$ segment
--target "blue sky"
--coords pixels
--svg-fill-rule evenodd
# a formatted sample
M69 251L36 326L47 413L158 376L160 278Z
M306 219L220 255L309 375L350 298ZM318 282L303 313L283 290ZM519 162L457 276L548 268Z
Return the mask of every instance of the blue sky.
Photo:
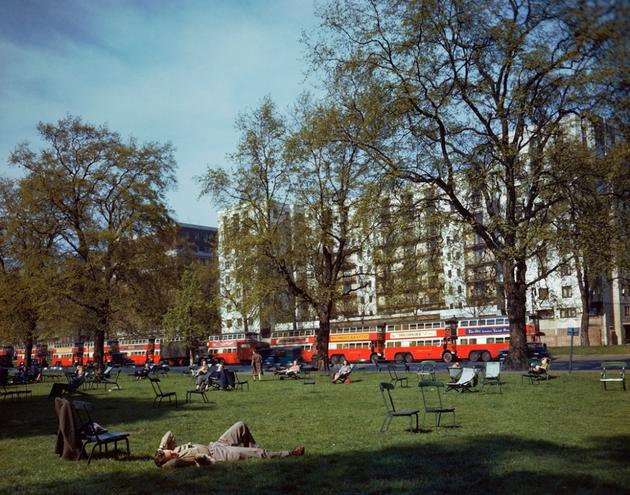
M317 28L313 0L127 0L0 0L0 175L14 177L17 171L7 165L8 156L19 142L29 141L35 149L41 145L36 130L37 122L55 122L67 114L76 115L91 123L108 125L110 129L142 141L171 142L176 149L178 188L169 195L169 202L176 219L182 222L216 226L216 209L208 197L197 201L199 188L192 178L214 165L226 165L225 155L235 149L238 136L233 126L238 113L255 108L265 95L270 95L284 111L301 92L313 89L311 80L305 80L304 47L299 42L302 31Z

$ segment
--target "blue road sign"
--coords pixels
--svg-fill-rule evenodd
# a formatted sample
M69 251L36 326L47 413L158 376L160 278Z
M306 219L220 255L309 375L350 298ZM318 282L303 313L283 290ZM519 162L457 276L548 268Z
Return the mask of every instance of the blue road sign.
M573 327L569 327L571 328L567 328L567 336L579 336L579 328Z

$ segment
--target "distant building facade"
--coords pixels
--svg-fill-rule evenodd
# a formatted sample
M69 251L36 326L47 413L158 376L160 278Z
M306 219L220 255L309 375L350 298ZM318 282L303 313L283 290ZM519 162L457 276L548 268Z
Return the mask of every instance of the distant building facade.
M218 237L218 229L214 227L182 223L177 222L177 228L178 250L190 253L194 259L205 264L209 263L216 256Z

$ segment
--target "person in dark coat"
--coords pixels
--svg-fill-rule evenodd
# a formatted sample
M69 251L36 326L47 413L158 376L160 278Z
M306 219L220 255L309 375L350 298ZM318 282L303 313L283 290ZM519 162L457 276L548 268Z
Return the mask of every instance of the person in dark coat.
M255 348L253 351L251 363L252 372L253 380L255 381L257 376L259 381L263 380L262 379L263 369L263 361L262 356Z

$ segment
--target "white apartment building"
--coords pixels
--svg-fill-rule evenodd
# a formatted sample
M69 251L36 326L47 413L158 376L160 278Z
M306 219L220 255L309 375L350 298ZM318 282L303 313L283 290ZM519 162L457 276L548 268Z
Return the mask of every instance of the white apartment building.
M337 310L337 320L393 318L406 316L452 318L464 319L482 316L496 316L505 314L501 270L482 240L464 229L463 225L454 221L440 224L437 230L430 220L432 206L425 211L411 214L408 225L383 223L362 249L352 256L347 264L348 278L343 289L351 295ZM552 345L568 345L568 328L580 328L582 305L575 270L568 264L530 287L527 305L529 315L539 323L539 328L545 335L542 339ZM630 343L630 275L614 271L599 276L599 282L594 289L590 314L589 334L591 345L609 345ZM243 331L245 327L255 331L275 325L289 326L298 323L310 325L314 315L303 306L292 307L287 300L283 316L268 318L263 325L254 314L242 314L233 300L222 303L223 331ZM225 253L221 246L227 219L243 212L237 208L219 213L219 259L222 293L240 294L233 273L238 260L234 253ZM607 128L602 130L580 119L572 118L566 120L565 129L604 154L615 134ZM414 205L423 192L417 192L390 199L392 204L401 205L406 201ZM301 209L285 206L278 208L278 215L288 219ZM528 264L527 278L533 282L538 271L534 261ZM292 321L287 321L287 312L293 315ZM305 275L312 268L303 267ZM579 337L573 343L579 345Z

